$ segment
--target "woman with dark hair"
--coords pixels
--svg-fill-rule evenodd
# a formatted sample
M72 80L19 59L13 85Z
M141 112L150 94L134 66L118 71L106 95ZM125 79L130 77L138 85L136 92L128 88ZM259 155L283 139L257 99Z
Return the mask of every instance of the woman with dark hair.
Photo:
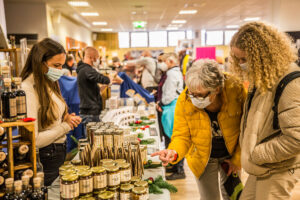
M43 164L45 176L45 185L48 186L59 176L59 167L64 163L66 154L66 134L72 129L78 126L81 122L81 118L73 113L72 114L68 114L67 106L61 94L57 79L58 80L62 75L62 66L65 62L66 57L66 53L63 46L51 39L46 38L32 47L21 75L23 81L22 86L27 96L27 105L28 117L36 118L35 125L36 147L39 148L41 164Z

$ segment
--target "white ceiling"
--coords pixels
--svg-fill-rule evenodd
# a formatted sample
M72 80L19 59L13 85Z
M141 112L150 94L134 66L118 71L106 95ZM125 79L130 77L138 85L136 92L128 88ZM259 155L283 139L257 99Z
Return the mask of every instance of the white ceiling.
M84 0L89 2L90 7L86 8L75 8L68 5L67 0L42 0L52 7L73 18L80 18L89 23L93 31L98 31L102 28L111 28L115 31L133 31L132 21L147 21L147 30L165 30L172 20L179 19L187 20L187 23L183 25L180 29L190 29L194 30L207 29L225 29L227 25L242 25L244 17L259 17L263 20L268 21L272 13L271 12L271 0ZM198 13L194 15L178 15L179 11L184 9L189 10L194 9L198 10ZM94 17L84 17L80 16L80 12L98 12L100 16ZM92 21L105 21L109 23L105 26L93 26ZM136 14L132 14L132 12L136 12Z

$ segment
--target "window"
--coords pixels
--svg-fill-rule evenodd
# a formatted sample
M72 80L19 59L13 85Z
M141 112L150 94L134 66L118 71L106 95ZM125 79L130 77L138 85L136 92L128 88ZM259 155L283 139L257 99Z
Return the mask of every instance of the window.
M223 32L225 33L225 45L228 45L230 42L233 36L237 31L238 30L231 30Z
M222 45L223 43L223 31L207 31L206 34L206 45Z
M156 31L154 32L149 32L149 46L152 47L167 47L167 32L165 31Z
M178 40L186 39L185 38L185 32L183 31L177 31L171 32L172 31L168 32L168 45L171 46L177 46L178 44Z
M148 33L146 32L135 32L131 33L131 47L148 47Z
M190 30L189 30L185 33L187 33L187 39L193 39L193 32Z
M129 32L119 32L118 34L119 44L119 48L128 48L130 47L129 42Z

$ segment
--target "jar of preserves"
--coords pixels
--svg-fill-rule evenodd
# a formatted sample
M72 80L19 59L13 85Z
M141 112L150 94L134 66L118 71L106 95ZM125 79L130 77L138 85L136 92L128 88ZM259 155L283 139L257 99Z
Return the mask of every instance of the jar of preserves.
M95 167L91 168L91 169L93 173L93 180L94 192L103 190L104 189L107 187L107 175L106 171L104 167Z
M133 185L136 187L144 187L146 189L147 197L146 199L149 199L149 189L148 182L146 181L141 181L137 182Z
M99 129L94 132L94 137L93 142L94 142L93 144L97 147L103 147L103 142L104 132L101 130Z
M66 175L62 177L61 182L61 196L63 200L78 198L79 196L79 188L78 175L74 174L69 174L71 175Z
M131 200L132 198L132 189L135 187L131 184L123 184L122 186L121 184L120 191L120 200Z
M71 163L72 164L75 166L80 166L81 164L81 160L72 160Z
M80 197L80 199L78 200L95 200L95 198L93 197Z
M115 166L111 166L113 167L109 167L105 168L107 169L107 175L108 185L109 187L113 187L119 185L120 185L120 176L119 167Z
M80 195L84 195L91 194L93 191L93 179L92 172L89 170L80 170L82 171L78 171L79 179L79 183Z
M147 193L145 188L143 187L136 187L132 189L132 200L146 200L147 198Z
M121 148L123 145L123 140L124 142L123 135L123 131L119 129L116 129L114 132L113 136L114 146L118 148Z
M114 143L113 142L113 130L111 129L109 129L105 131L104 134L104 148L109 148L109 149L113 148Z
M59 172L64 171L70 169L72 169L74 166L71 164L66 164L68 165L63 165L59 168Z
M60 178L63 176L72 174L76 174L76 171L73 169L69 169L64 171L59 172Z
M105 192L104 192L98 195L98 200L114 200L114 196L113 192L107 191Z
M110 163L104 163L102 166L102 167L107 168L112 167L117 165L113 162Z
M131 165L128 163L122 163L124 164L119 164L120 170L120 180L121 184L130 183L131 181Z
M115 160L115 162L117 165L120 164L126 163L126 160L124 159L119 159Z
M114 200L119 200L120 193L119 189L121 188L119 186L115 186L113 187L109 187L108 191L109 189L109 191L113 192L114 196Z
M80 198L81 199L85 199L94 197L93 196L93 194L89 194L85 195L81 195Z
M115 162L111 159L104 159L100 160L100 163L102 166L107 163L113 163Z
M74 169L77 171L85 171L90 169L90 167L86 165L77 165L79 166L74 166Z
M99 194L100 194L107 191L107 188L103 188L103 189L96 191L94 189L93 194L96 199L97 198Z
M141 178L137 176L133 176L131 179L131 184L133 184L133 185L137 182L141 181Z

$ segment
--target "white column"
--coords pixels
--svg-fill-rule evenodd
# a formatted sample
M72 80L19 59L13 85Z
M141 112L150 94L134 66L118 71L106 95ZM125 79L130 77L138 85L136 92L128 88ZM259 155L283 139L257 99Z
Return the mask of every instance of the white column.
M6 37L7 32L6 28L6 24L5 13L4 4L3 0L0 0L0 24L5 35Z

